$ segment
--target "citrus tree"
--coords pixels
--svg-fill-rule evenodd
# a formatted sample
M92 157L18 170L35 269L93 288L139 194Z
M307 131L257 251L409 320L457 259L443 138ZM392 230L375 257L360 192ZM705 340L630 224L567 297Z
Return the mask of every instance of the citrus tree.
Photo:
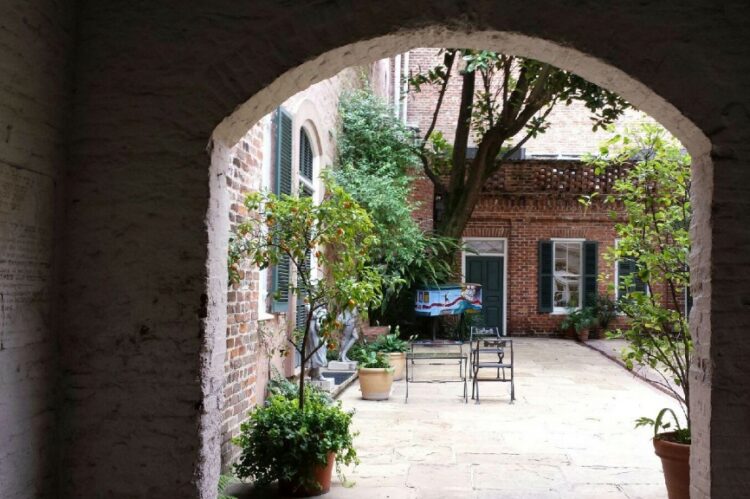
M249 194L244 201L250 215L237 229L233 249L262 269L288 260L291 268L296 271L297 281L290 280L289 292L298 295L307 305L302 329L295 330L288 340L289 345L300 353L301 360L301 373L299 385L299 410L304 408L305 366L314 353L323 346L340 326L335 320L341 312L359 307L364 308L378 304L382 295L380 274L370 263L367 257L370 247L378 242L373 232L373 224L367 212L341 187L326 178L326 195L322 202L315 204L312 198L258 193ZM324 307L328 313L321 321L319 333L322 341L310 352L305 351L314 315ZM317 276L309 263L312 254L323 273Z
M592 161L598 174L612 164L627 165L628 174L616 182L606 201L620 204L624 209L626 221L616 224L618 244L608 250L607 258L613 262L629 260L634 263L635 271L621 279L619 309L628 317L628 326L614 333L628 340L628 347L622 355L630 370L637 364L647 364L662 376L661 385L672 393L680 403L689 428L689 370L693 348L685 305L690 282L688 259L690 251L689 229L691 216L690 191L690 158L679 143L660 126L647 124L621 135L615 135L600 148L600 156Z

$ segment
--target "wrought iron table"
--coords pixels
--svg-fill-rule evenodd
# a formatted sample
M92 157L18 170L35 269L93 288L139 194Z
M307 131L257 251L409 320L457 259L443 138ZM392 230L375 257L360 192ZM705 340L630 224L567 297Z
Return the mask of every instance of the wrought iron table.
M463 350L464 341L451 341L429 340L412 342L410 351L406 353L406 367L405 380L406 384L405 397L405 403L408 402L409 388L409 383L432 383L455 382L463 382L464 386L463 395L466 404L468 400L467 381L469 354ZM459 367L459 379L453 380L441 380L435 379L415 380L413 370L414 360L425 360L427 365L447 365L456 362ZM459 346L459 351L450 351L414 352L415 345L432 347L439 346ZM412 371L410 375L410 364L412 367Z

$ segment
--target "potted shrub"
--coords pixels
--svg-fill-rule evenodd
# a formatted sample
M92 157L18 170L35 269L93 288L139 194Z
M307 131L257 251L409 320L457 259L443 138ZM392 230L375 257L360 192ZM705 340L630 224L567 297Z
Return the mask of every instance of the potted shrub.
M280 493L297 497L315 496L326 493L330 490L332 470L335 462L338 471L341 464L359 463L353 444L353 438L357 434L351 431L352 412L343 411L340 402L333 403L328 395L309 387L305 392L305 404L301 410L299 404L295 391L274 394L262 405L255 408L246 422L242 423L240 435L232 441L242 449L240 457L234 466L234 474L240 478L253 480L257 485L266 486L278 480Z
M570 310L568 314L561 324L561 328L566 329L574 329L579 341L583 342L588 340L591 329L596 327L598 323L596 314L592 307L584 307L579 309Z
M403 379L406 366L406 353L409 349L409 342L399 338L399 327L396 326L393 333L378 337L370 346L374 351L382 353L386 355L391 366L394 369L393 380L396 381Z
M362 350L357 359L358 363L358 375L363 399L368 400L388 400L394 379L394 370L391 366L386 356L382 353L368 349Z
M693 345L688 320L688 305L665 306L666 298L672 303L679 304L681 295L691 286L689 269L691 209L690 198L690 158L679 143L658 125L642 125L639 131L616 135L600 149L606 156L593 162L599 172L613 164L626 166L627 174L615 181L607 201L622 203L628 216L615 226L619 244L607 250L607 258L614 263L627 259L634 264L635 271L620 277L618 308L627 318L627 327L609 332L607 336L624 338L629 343L622 357L629 369L646 364L660 374L662 379L655 381L672 394L679 404L686 426L680 427L674 412L668 408L661 411L655 420L640 418L636 426L654 425L653 445L662 460L669 499L688 499L689 495L690 394L689 370L692 360ZM663 417L668 411L677 423L675 431L669 431L669 425L663 423Z
M597 320L596 329L600 331L606 331L611 322L616 318L617 312L617 305L608 295L602 294L597 296L595 305L594 306L594 310ZM598 337L597 333L592 337Z
M316 371L325 356L320 350L338 329L337 317L345 310L378 305L382 295L382 283L379 272L364 255L376 240L369 215L341 188L326 178L326 197L317 205L311 198L257 193L248 195L244 203L250 214L230 241L229 266L231 281L233 265L245 256L260 269L287 262L298 278L289 283L288 293L307 305L297 323L302 325L288 333L285 346L279 348L279 354L288 355L291 347L297 350L300 360L299 383L293 396L273 395L267 404L254 410L245 424L243 433L236 443L243 448L243 456L236 470L239 476L253 478L262 484L278 479L284 490L298 495L316 494L330 486L330 474L335 459L346 464L356 459L351 443L353 437L349 429L351 415L342 411L339 405L327 404L327 398L305 386L306 370L311 364ZM317 272L310 262L313 256L322 272Z

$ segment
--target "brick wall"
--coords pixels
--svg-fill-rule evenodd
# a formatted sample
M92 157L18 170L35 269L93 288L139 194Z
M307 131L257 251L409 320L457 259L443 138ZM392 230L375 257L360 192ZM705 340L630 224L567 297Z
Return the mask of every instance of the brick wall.
M28 164L51 165L66 161L63 239L57 252L61 269L58 320L64 402L60 426L62 497L214 497L219 469L220 411L226 326L226 211L220 162L253 124L291 94L346 67L366 63L410 47L443 45L485 47L526 55L570 69L627 97L672 130L693 153L696 216L692 228L695 308L691 322L697 349L691 372L693 427L691 497L741 497L748 487L748 380L745 367L750 359L748 289L750 242L748 199L750 148L748 51L750 36L744 22L750 15L746 2L670 1L641 4L507 0L500 15L495 2L426 0L366 2L182 2L177 10L172 2L75 2L76 23L63 22L60 13L75 3L34 0L3 3L0 87L2 161L19 164L8 148L27 150ZM10 395L15 413L3 420L2 437L18 435L10 449L31 451L2 461L23 484L42 483L50 468L35 450L50 447L45 428L29 430L27 414L40 414L23 405L41 392L58 390L51 375L30 386L15 376L16 369L37 374L21 355L49 350L50 334L41 342L32 339L39 325L32 312L18 317L17 326L27 347L12 358L7 350L0 364L5 374L2 401ZM75 94L66 92L63 66L75 69ZM65 95L73 95L72 113L64 110ZM75 50L65 50L75 25ZM19 124L8 139L7 118ZM29 489L8 493L2 495L29 497ZM31 246L44 251L43 241Z
M292 304L290 314L270 314L267 307L260 305L259 284L261 276L257 268L244 261L240 267L240 281L230 286L227 295L227 323L224 395L221 450L223 467L227 470L239 453L239 449L231 443L231 439L239 434L240 426L251 408L265 399L268 379L274 369L282 375L291 376L295 372L290 359L283 360L271 352L283 343L289 321L294 321ZM359 84L358 71L348 69L290 97L281 104L293 117L293 171L297 164L299 127L304 126L312 137L317 168L329 166L335 152L335 133L338 99L342 92ZM234 230L249 214L243 204L245 196L262 188L263 168L270 168L274 160L272 148L272 115L267 115L250 129L231 150L231 163L227 168L226 181L230 206L229 215L230 229ZM270 282L266 282L266 289L270 289Z
M559 327L564 315L538 312L538 241L555 238L582 239L599 242L599 293L613 296L615 269L604 257L606 250L614 245L616 236L612 212L618 210L618 205L606 204L596 198L590 207L584 207L579 201L580 195L591 192L610 193L615 180L626 174L625 167L620 167L601 175L595 175L592 169L576 161L552 161L526 160L507 162L486 183L481 197L464 232L464 237L485 237L508 238L506 292L507 304L507 332L514 335L562 335ZM419 175L413 182L412 200L419 205L412 214L426 231L433 227L432 197L434 189L429 179ZM674 300L664 294L660 285L656 284L654 290L662 295L665 306L675 306ZM680 296L676 306L685 305ZM621 319L615 324L625 326L625 321ZM621 211L617 220L623 220Z

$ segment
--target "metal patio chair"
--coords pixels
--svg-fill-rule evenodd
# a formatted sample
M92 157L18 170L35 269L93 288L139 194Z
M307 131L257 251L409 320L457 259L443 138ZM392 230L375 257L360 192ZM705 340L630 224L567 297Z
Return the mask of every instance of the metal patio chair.
M511 339L501 335L498 327L485 328L481 327L472 327L470 335L470 356L472 383L472 398L479 404L479 381L511 382L511 403L515 400L514 381L514 366L513 343ZM478 378L479 369L496 369L496 378ZM491 356L491 360L481 359L482 354ZM505 361L507 349L509 353L509 362ZM506 377L506 369L510 369L510 377ZM498 360L493 360L496 355Z

